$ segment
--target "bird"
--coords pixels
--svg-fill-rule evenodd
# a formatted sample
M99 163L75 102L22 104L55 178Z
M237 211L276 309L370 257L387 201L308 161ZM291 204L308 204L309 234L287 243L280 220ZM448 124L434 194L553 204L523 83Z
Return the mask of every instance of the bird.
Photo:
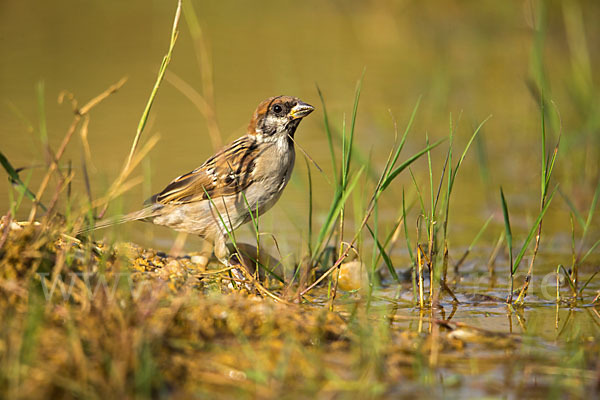
M231 255L226 241L233 231L253 218L266 212L277 202L290 179L295 161L294 135L302 119L314 111L314 107L296 97L282 95L266 99L258 105L248 125L246 134L222 148L197 168L172 180L166 187L146 201L144 208L123 216L96 223L94 229L130 221L141 220L168 227L177 231L197 235L212 244L215 257L224 265L230 265Z

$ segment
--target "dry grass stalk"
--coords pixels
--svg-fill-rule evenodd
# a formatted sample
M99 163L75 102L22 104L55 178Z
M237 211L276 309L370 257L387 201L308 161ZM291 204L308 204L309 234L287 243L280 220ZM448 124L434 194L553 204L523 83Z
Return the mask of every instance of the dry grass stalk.
M81 108L76 107L77 103L74 99L72 100L75 116L61 143L59 148L51 162L45 175L41 182L35 197L37 200L34 204L30 212L28 219L29 222L33 222L36 216L38 203L46 189L50 179L53 173L58 170L58 163L65 151L65 150L82 118L88 114L91 110L93 108L109 96L117 91L123 86L127 79L128 78L122 78L122 79L97 96L92 99ZM62 97L58 99L62 102Z

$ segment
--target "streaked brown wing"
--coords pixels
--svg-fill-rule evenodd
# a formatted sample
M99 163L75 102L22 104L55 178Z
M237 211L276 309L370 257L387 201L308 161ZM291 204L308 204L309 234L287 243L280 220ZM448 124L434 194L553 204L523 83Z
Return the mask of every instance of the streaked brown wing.
M246 188L252 183L252 173L255 163L257 143L255 139L249 136L244 136L223 149L209 159L201 166L190 172L175 179L165 187L162 191L151 198L151 202L165 204L181 204L208 199L208 195L212 199L237 193Z

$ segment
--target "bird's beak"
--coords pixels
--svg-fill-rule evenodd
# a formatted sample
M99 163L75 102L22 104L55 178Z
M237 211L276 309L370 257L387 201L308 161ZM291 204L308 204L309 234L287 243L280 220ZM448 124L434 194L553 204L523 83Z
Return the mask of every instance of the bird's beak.
M304 117L311 113L314 109L314 107L306 103L300 102L297 103L291 110L289 114L292 120L299 119Z

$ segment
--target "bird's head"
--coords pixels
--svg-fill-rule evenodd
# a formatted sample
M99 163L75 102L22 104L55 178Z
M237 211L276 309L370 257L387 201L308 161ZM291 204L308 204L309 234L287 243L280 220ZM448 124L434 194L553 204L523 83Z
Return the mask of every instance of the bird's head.
M265 140L276 140L282 137L293 136L297 127L302 119L313 111L314 107L306 103L295 97L285 96L276 96L268 99L259 104L248 127L248 133L256 135Z

